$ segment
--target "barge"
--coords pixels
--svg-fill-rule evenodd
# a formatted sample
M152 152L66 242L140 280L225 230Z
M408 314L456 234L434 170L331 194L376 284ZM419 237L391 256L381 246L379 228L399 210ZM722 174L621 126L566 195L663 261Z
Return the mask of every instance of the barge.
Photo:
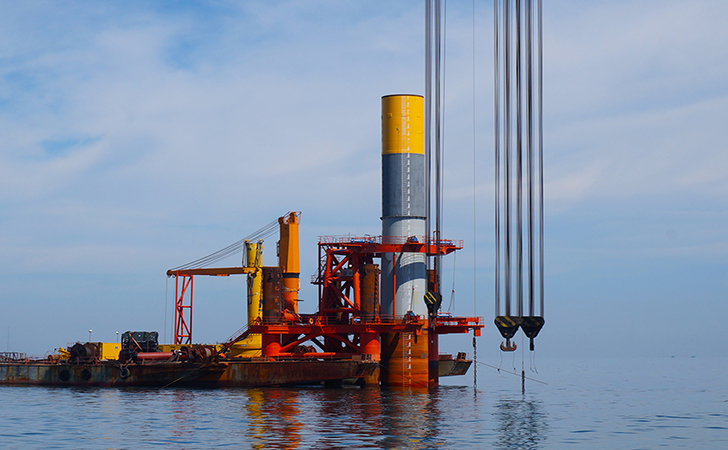
M436 387L441 376L464 375L472 362L461 352L456 358L439 353L439 337L444 334L473 332L478 337L483 326L483 317L455 317L441 312L440 269L443 257L463 248L462 242L441 238L438 230L428 237L426 219L423 98L417 95L393 95L382 97L382 236L322 236L318 243L318 268L310 282L318 288L318 310L310 315L298 312L300 212L290 212L242 240L211 255L167 271L167 277L175 277L174 342L170 345L158 345L156 332L125 332L119 347L104 343L78 343L43 361L11 357L0 358L0 384L234 387L309 384L338 385L346 381L364 385L416 388ZM247 324L222 343L210 346L192 343L192 302L195 277L243 275L247 276ZM278 230L279 238L276 244L278 265L262 266L263 239ZM244 264L236 267L208 267L238 250L245 253Z

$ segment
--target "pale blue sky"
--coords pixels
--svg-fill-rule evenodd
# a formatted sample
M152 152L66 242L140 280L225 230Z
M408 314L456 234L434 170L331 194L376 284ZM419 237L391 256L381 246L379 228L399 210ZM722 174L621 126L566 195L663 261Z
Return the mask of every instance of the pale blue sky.
M169 285L165 315L166 270L226 246L290 210L302 210L302 312L314 311L316 288L306 283L316 266L317 235L380 233L380 97L387 94L424 92L424 1L136 2L29 1L0 4L0 348L40 354L66 343L88 339L113 341L117 330L164 330L171 320L173 279ZM544 44L546 224L546 324L536 349L542 355L725 355L728 277L728 127L728 3L720 1L544 1ZM473 56L472 2L449 1L447 14L445 236L465 240L466 249L446 262L445 286L448 292L455 278L454 314L473 313L473 248L477 249L477 312L487 318L479 354L494 355L500 338L491 323L493 310L492 3L476 1L475 162L473 158ZM223 340L245 322L244 279L197 279L193 335L203 343ZM477 241L473 246L473 167L476 173ZM274 240L269 240L267 262L274 262Z

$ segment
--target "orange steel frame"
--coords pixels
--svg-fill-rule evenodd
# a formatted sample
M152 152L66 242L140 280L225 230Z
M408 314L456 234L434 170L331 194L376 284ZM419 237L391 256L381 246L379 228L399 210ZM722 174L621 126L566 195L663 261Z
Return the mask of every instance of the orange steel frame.
M348 237L321 237L319 241L319 274L313 277L312 283L319 286L319 313L309 315L301 314L301 324L281 319L276 323L264 322L250 327L243 335L235 337L231 341L242 339L247 333L275 334L286 337L276 357L350 358L354 355L362 355L364 351L361 338L362 334L381 333L413 332L419 335L427 324L425 317L413 316L396 317L378 315L371 317L362 316L360 292L360 275L362 266L387 253L399 254L406 252L447 255L462 248L462 241L442 240L438 242L420 242L416 239L378 236ZM430 325L436 334L467 333L472 329L477 337L484 325L482 317L436 317ZM320 348L323 352L293 353L296 347L309 340ZM322 344L317 338L325 339Z
M193 295L193 275L184 275L177 273L175 275L175 315L174 338L174 344L191 344L192 315ZM185 294L189 287L189 294L188 298L189 302L185 305Z
M228 340L221 351L250 334L277 335L282 337L280 351L270 357L279 359L296 358L320 358L341 359L364 354L364 348L361 338L362 334L413 332L419 335L427 324L426 318L417 316L398 317L377 315L372 317L361 315L360 276L362 266L387 253L399 254L406 252L447 255L462 248L462 241L445 240L425 242L412 238L367 236L363 237L321 237L319 241L319 272L312 279L312 283L319 286L319 312L312 314L300 314L296 320L288 320L282 316L276 319L266 318L260 323L251 325ZM223 268L219 269L194 269L167 273L176 277L175 344L191 343L192 291L194 275L212 275L223 276L246 273L248 268ZM472 329L477 337L484 325L483 317L437 317L429 325L436 334L467 333ZM300 353L295 352L298 346L309 341L316 345L321 351ZM183 303L189 287L189 304Z
M166 275L175 277L175 306L174 329L174 345L187 344L192 344L192 318L194 275L221 276L225 276L250 273L253 269L245 267L229 267L227 268L205 268L168 271Z
M401 254L402 252L436 254L446 255L462 248L462 241L454 241L448 240L426 243L410 238L371 236L364 237L322 237L319 241L319 275L312 283L319 285L319 313L325 315L336 314L343 318L347 318L351 313L354 317L361 311L360 297L360 271L362 265L372 263L374 258L379 258L385 253Z

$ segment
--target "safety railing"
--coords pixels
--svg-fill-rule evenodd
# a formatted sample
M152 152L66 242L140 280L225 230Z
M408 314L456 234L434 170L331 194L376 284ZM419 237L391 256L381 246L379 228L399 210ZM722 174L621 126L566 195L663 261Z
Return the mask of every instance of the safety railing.
M0 361L23 361L27 359L28 359L27 354L23 352L0 352Z
M435 320L438 325L447 326L459 326L470 325L479 326L484 324L484 317L448 317L438 316Z
M348 321L342 324L395 324L419 322L424 320L424 316L409 314L411 315L384 315L363 314L350 317ZM277 317L264 317L260 323L264 325L318 325L322 326L333 325L340 325L343 323L336 318L323 315L304 315L300 315L300 320L285 320L283 316ZM238 334L231 336L235 338Z
M319 236L319 245L371 244L400 245L411 243L428 243L426 236L422 235L404 236L372 236L366 235L362 236L344 235L337 235L333 236ZM437 244L450 246L463 247L463 240L440 239L439 240L429 239L429 245L437 245Z

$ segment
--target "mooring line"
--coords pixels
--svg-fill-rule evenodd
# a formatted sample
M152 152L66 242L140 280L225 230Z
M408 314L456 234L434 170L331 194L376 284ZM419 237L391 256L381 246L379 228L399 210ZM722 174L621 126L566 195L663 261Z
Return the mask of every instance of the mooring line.
M176 379L166 385L162 386L162 388L160 389L164 389L181 380L188 377L194 373L206 367L202 366L204 367L199 367Z
M520 377L523 375L516 372L517 371L512 372L506 371L499 368L495 366L479 361L477 361L477 363L495 369L500 373L501 372L509 374ZM546 385L548 385L548 383L529 377L525 377L526 379L540 383Z

